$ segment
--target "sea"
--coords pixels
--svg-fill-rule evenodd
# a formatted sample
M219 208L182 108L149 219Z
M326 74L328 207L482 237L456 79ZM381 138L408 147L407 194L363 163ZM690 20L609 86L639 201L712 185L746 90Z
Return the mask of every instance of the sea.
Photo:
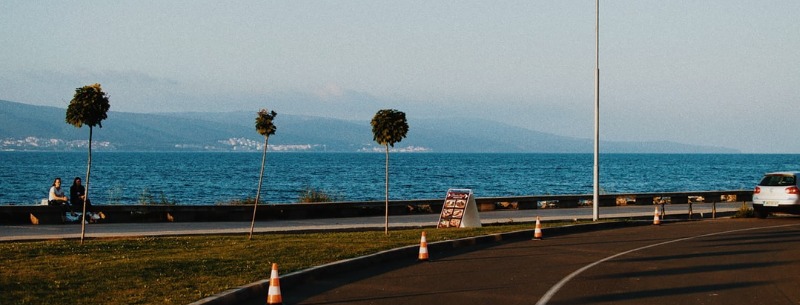
M150 204L205 205L226 204L256 198L263 154L252 152L93 152L88 196L94 204ZM476 197L576 194L591 194L593 189L593 154L484 153L389 153L389 200L431 199L443 198L449 188L472 189ZM632 193L735 190L751 190L765 172L800 169L800 155L792 154L601 154L599 160L601 193ZM304 191L311 190L325 193L340 201L382 201L385 197L385 153L327 153L267 152L260 197L262 202L281 204L296 203ZM54 178L61 177L66 193L74 177L81 177L85 184L88 152L34 152L0 151L0 205L37 205L45 198Z

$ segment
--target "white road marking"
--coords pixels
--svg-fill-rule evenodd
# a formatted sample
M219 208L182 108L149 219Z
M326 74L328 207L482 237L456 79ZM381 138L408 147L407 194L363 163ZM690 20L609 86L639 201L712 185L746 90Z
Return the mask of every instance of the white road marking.
M783 225L766 227L762 227L742 229L706 234L702 235L677 239L650 245L626 251L610 256L587 265L573 272L565 277L549 289L539 300L535 305L546 305L555 294L569 281L583 272L593 267L602 263L621 256L631 253L650 248L664 245L688 240L712 236L752 230L767 229L791 226L798 226L798 224L792 224L788 225Z

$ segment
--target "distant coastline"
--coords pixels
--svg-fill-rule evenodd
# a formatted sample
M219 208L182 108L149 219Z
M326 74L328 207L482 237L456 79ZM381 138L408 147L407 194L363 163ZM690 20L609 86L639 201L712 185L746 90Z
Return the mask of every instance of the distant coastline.
M188 151L261 151L264 140L253 127L255 112L144 114L110 111L102 127L94 130L92 148L97 151ZM507 152L512 153L592 153L593 140L555 135L476 118L438 119L423 119L410 117L408 137L393 147L394 151L454 153L466 152L481 153ZM65 151L85 150L88 145L88 128L75 128L64 123L65 110L56 107L36 106L0 100L0 121L5 122L0 128L0 150ZM275 121L277 133L269 138L271 151L344 152L384 151L382 147L373 142L369 121L360 122L280 113ZM738 150L722 147L695 145L664 141L636 142L601 141L601 152L608 153L739 153Z

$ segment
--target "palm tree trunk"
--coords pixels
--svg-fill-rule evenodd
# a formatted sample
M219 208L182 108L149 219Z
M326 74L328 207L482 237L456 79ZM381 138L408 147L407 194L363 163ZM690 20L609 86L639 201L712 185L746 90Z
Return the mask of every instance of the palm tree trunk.
M386 193L385 202L385 235L388 235L388 229L389 209L388 205L389 199L389 147L386 143L386 151L385 174L385 195Z
M81 246L83 243L85 235L86 213L86 202L89 197L89 184L92 156L92 138L93 130L92 126L89 126L90 134L89 133L88 153L87 172L85 180L86 181L85 186L85 190L82 210L81 231Z
M260 198L260 193L262 186L265 164L265 160L267 151L268 143L268 137L265 136L265 142L262 157L261 169L260 173L258 186L257 193L255 199L253 216L250 229L248 240L251 240L252 238L256 216L257 206L259 202Z

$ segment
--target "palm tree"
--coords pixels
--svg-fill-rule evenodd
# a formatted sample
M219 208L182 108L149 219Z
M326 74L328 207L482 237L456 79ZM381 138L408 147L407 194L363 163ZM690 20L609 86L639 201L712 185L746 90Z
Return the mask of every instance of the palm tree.
M86 212L86 203L89 197L90 175L92 156L92 143L93 127L96 125L102 129L101 122L107 118L107 113L110 107L108 96L103 92L100 84L97 83L79 88L76 88L74 96L69 105L66 112L66 122L80 129L84 125L89 126L88 157L88 162L85 183L85 198L83 208L81 234L81 245L85 236Z
M257 192L255 199L253 216L248 240L252 239L256 215L256 211L260 198L260 193L262 186L267 149L269 136L274 134L276 131L276 127L273 123L273 120L277 114L274 110L269 112L265 109L261 109L258 113L255 122L255 127L258 133L264 136L265 141L263 150L261 168Z
M394 109L382 109L376 113L371 122L374 139L377 143L384 146L386 154L385 171L385 192L386 196L385 203L385 234L388 235L388 220L389 212L388 208L389 194L389 146L394 146L394 144L399 142L406 137L409 127L407 123L405 113Z

